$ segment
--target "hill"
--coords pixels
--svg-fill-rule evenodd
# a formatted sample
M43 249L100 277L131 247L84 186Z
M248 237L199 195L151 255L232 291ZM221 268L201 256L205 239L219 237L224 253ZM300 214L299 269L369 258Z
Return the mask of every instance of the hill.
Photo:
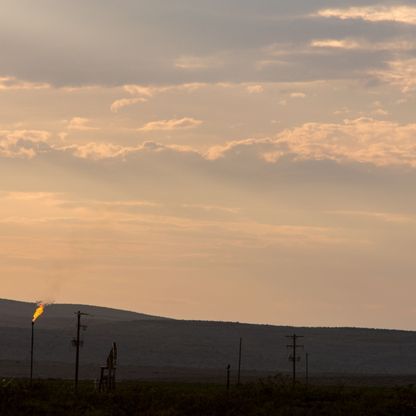
M56 366L56 373L47 373L57 376L72 369L74 354L71 341L75 335L75 311L81 310L91 314L82 318L87 328L82 334L84 345L80 356L83 368L97 368L103 363L113 342L117 342L119 350L119 363L126 375L134 376L144 368L195 371L212 371L224 368L229 362L236 369L239 338L243 337L243 367L245 371L269 373L290 371L286 336L294 332L304 336L302 342L310 357L310 372L316 374L378 374L401 375L416 374L416 333L407 331L349 328L296 328L292 327L218 322L184 321L156 317L137 313L83 305L51 305L36 324L36 357L38 369ZM0 333L0 376L15 369L27 367L30 349L30 319L34 305L6 300L0 302ZM299 371L303 371L304 363L302 359L299 363Z
M168 319L139 313L109 308L86 305L72 304L52 304L47 306L46 312L38 322L38 326L42 328L60 328L73 327L74 323L74 314L79 310L86 314L90 323L96 324L123 321L141 320ZM26 327L31 321L36 305L33 303L10 300L0 299L0 327Z

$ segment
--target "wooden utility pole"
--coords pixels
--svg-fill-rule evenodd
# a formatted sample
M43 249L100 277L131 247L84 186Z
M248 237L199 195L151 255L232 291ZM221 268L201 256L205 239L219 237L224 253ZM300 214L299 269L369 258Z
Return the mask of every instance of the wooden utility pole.
M295 386L296 382L296 362L300 360L300 356L297 355L297 350L304 347L302 346L304 345L299 345L297 342L299 338L303 338L303 336L299 336L295 334L285 337L288 338L292 340L292 344L287 345L287 348L292 349L292 353L289 357L289 361L292 361L292 378L293 386Z
M81 328L86 330L86 327L81 325L81 317L84 315L88 315L80 311L76 312L77 318L77 330L76 339L73 340L73 345L74 345L76 349L75 366L75 377L74 381L75 387L75 392L78 392L79 372L80 347L81 347L83 342L82 342L80 338L80 334Z
M241 371L242 353L242 338L240 338L239 347L239 354L238 367L237 384L238 385L240 385L241 381Z
M229 363L227 366L227 384L226 382L227 393L229 392L230 388L230 372L231 366Z

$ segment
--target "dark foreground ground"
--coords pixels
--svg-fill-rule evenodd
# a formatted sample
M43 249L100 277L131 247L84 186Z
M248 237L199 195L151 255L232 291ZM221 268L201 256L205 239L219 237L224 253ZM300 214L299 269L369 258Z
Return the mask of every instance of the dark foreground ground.
M77 397L74 393L72 383L52 380L36 381L31 388L27 381L4 380L0 382L0 416L36 415L49 416L70 415L107 416L214 416L231 415L235 416L256 415L272 416L277 415L346 415L351 416L358 415L369 416L373 415L400 416L416 415L416 388L412 385L396 387L309 386L300 385L293 389L289 380L284 377L275 377L253 383L245 384L239 387L232 386L228 394L224 385L214 384L147 382L123 382L118 384L116 392L109 394L101 394L94 390L94 385L90 382L82 382Z

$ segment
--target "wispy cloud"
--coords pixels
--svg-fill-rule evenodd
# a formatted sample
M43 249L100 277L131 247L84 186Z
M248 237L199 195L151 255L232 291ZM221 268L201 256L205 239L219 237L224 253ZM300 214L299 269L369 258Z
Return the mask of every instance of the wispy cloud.
M47 89L51 87L50 84L46 83L31 82L18 79L18 78L10 76L0 76L0 91L5 90L36 90Z
M40 130L0 130L0 156L8 158L33 158L39 153L48 149L48 145L46 143L50 138L50 134L48 131Z
M175 60L174 65L178 69L190 71L202 70L210 68L217 68L223 65L222 61L219 57L203 56L181 56Z
M371 22L380 22L387 21L407 24L416 25L416 6L396 5L390 6L374 6L342 8L330 8L321 10L318 12L318 16L330 18L338 18L343 20L352 19L360 19Z
M332 160L342 163L367 163L379 166L398 165L416 167L416 148L414 144L414 138L416 134L416 124L404 124L367 118L359 118L352 120L346 120L341 123L307 123L295 128L283 130L276 138L237 140L224 145L211 147L206 154L206 159L213 160L222 158L237 157L242 154L251 156L255 159L262 159L269 163L276 163L284 156L289 156L299 160Z
M311 42L311 46L317 48L324 48L345 49L358 49L362 48L360 42L354 40L346 39L317 39L319 40L314 40Z
M132 152L136 149L132 147L125 147L118 145L110 143L99 143L91 142L86 144L76 145L70 145L63 148L67 151L69 151L74 155L81 158L86 159L96 160L107 159L118 157L122 157L127 154Z
M135 104L144 102L148 101L144 98L122 98L124 99L119 99L113 102L110 108L113 113L115 113L119 112L122 108L134 105Z
M310 44L313 48L347 50L357 50L380 51L390 51L394 52L401 51L410 51L416 48L416 43L413 39L400 38L382 41L370 41L366 39L347 38L345 39L314 39Z
M251 94L259 94L264 92L264 87L262 85L256 84L258 85L248 85L246 88L247 92L249 92Z
M179 153L189 153L193 155L200 155L197 151L188 146L178 145L172 144L166 145L151 141L145 141L144 143L133 146L124 146L112 143L101 143L91 142L84 144L74 144L66 146L57 146L53 147L53 150L66 152L80 158L85 159L95 160L97 161L107 159L119 159L123 160L134 155L147 152L152 153L158 153L168 151Z
M408 215L399 213L386 212L364 211L355 211L339 210L337 211L328 211L328 213L333 214L348 216L357 217L362 217L365 219L374 219L385 222L389 223L400 224L409 224L416 223L416 217Z
M208 212L213 212L217 211L226 213L231 214L236 214L240 213L241 210L238 208L234 208L216 205L193 204L192 204L182 204L183 208L200 210Z
M207 86L209 84L201 83L183 83L185 84L163 85L159 86L153 85L138 85L134 84L124 85L123 89L132 97L128 98L121 98L113 102L110 108L112 112L116 113L123 108L134 105L138 103L143 103L155 96L163 93L176 92L194 92Z
M142 127L137 130L141 131L149 132L152 131L164 131L183 130L195 128L203 123L203 121L189 117L183 117L185 118L176 119L162 120L154 121L147 123Z
M41 201L48 204L52 201L56 202L61 195L62 194L47 192L8 192L0 196L4 199L16 201Z
M29 129L30 130L22 129L17 129L15 130L0 130L0 140L6 141L29 140L35 142L45 142L49 140L50 136L50 132L45 130L41 130Z
M125 85L123 88L126 92L133 96L137 96L142 98L146 98L148 99L158 94L170 92L179 92L183 91L190 92L196 91L205 87L209 86L209 84L203 83L193 82L188 83L177 84L167 85L139 85L135 84Z
M68 130L81 131L86 131L97 130L99 129L88 124L92 121L90 119L81 117L73 117L68 123L67 128Z
M297 160L331 160L341 163L365 163L380 166L406 166L416 168L416 148L414 141L416 130L416 123L405 124L379 119L363 117L351 120L345 120L340 123L323 123L315 122L303 124L297 127L285 129L274 137L256 138L232 141L221 145L212 146L203 153L195 147L171 144L167 145L149 141L135 146L126 146L110 143L93 143L79 144L45 143L49 136L47 132L14 132L0 138L0 152L2 157L23 157L32 158L39 154L62 152L84 159L98 160L115 158L123 160L136 157L145 153L151 153L174 159L175 154L188 154L190 158L196 158L202 162L223 159L233 164L247 164L247 158L251 158L251 162L276 163L284 156ZM148 123L139 130L146 132L190 129L200 125L202 121L189 118L161 120ZM373 114L384 117L388 114L380 102L374 102L372 106Z
M375 76L382 81L388 83L401 89L402 93L407 93L416 90L416 58L410 59L400 59L392 61L388 63L388 68L371 72L371 74Z
M342 228L310 225L278 225L238 216L239 210L219 206L199 205L182 205L189 210L178 215L174 206L164 207L161 203L143 200L129 200L125 201L73 199L68 195L59 194L21 193L21 195L9 197L8 202L13 204L0 206L0 223L35 227L49 225L53 227L75 228L79 226L94 229L98 225L109 226L121 233L127 233L131 237L132 230L146 232L153 231L158 244L162 244L166 238L183 246L185 236L192 237L191 242L197 236L205 236L201 241L206 241L207 237L217 246L256 247L280 246L285 247L315 244L340 244L351 243ZM126 254L135 254L131 239L126 239ZM191 208L202 210L209 214L203 218L193 215ZM215 214L216 210L230 215L220 219ZM104 242L105 238L96 237L98 241ZM163 212L159 211L161 207L165 208Z
M290 97L293 98L302 98L300 99L306 98L306 94L302 92L294 92L290 94Z

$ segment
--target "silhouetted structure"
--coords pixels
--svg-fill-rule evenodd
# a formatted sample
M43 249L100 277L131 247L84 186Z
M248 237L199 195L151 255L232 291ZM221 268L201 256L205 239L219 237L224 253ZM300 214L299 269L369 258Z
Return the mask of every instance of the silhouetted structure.
M81 311L76 312L77 318L77 333L76 337L72 342L73 346L76 348L75 367L75 379L74 381L75 385L75 389L76 393L78 389L79 373L79 365L80 351L80 347L83 346L83 341L81 341L80 337L80 333L81 329L86 330L87 327L85 325L81 325L81 317L89 314L82 313Z
M239 347L239 354L238 367L237 384L238 385L240 385L241 381L241 371L242 353L242 338L240 338Z
M33 369L34 351L34 325L35 323L32 319L31 326L31 346L30 365L30 384L32 384L33 378Z
M292 349L292 353L289 355L289 359L292 363L292 376L293 386L295 386L296 382L296 364L301 358L298 354L297 356L297 351L299 348L303 348L303 345L300 345L296 343L299 338L303 338L303 336L299 336L295 334L286 337L292 339L292 344L287 345L287 348Z
M31 324L31 342L30 363L30 384L32 384L33 378L33 371L34 351L34 329L36 320L43 314L45 305L41 302L37 304L37 307L33 315L33 316Z
M111 391L115 390L116 380L117 358L117 347L116 343L113 343L113 346L107 358L106 366L101 367L100 379L99 384L99 391Z
M227 374L226 372L227 376L226 381L226 387L228 393L230 389L230 372L231 366L229 363L226 368Z

